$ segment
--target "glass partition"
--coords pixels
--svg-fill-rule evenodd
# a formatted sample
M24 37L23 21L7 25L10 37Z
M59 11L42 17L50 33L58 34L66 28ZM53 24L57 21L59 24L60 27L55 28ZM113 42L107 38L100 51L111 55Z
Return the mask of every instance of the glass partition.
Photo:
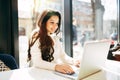
M73 34L75 30L75 33L73 37L74 38L73 41L73 53L75 58L82 55L82 52L84 44L86 41L101 40L111 40L112 43L116 43L117 41L118 36L117 29L118 26L117 21L117 0L72 0L73 20L74 21L73 24L74 25L73 28Z

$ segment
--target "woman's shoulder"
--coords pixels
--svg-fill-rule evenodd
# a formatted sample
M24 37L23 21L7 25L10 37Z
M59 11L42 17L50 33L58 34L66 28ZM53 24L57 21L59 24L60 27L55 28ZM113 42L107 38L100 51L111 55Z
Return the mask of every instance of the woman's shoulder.
M59 40L60 39L59 36L55 35L57 34L52 34L51 37L55 40Z
M61 38L60 37L56 35L55 37L54 35L54 40L56 43L60 43L61 42Z
M34 29L31 34L29 39L29 43L33 45L38 39L37 37L39 34L39 29Z

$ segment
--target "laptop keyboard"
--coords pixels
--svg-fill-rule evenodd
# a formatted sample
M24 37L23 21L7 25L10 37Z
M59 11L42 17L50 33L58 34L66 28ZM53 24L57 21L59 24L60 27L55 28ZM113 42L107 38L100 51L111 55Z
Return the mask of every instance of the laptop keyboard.
M60 76L72 79L76 79L79 73L79 70L77 69L76 68L75 73L71 74L65 74L58 72L54 71L54 73Z

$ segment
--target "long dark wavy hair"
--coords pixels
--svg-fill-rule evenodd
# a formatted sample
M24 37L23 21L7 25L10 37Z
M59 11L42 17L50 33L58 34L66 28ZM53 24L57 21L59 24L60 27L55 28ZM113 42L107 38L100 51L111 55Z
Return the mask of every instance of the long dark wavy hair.
M50 62L53 60L54 60L53 54L54 52L54 47L53 49L54 43L52 39L47 33L46 24L49 18L51 18L53 16L58 16L59 18L58 27L55 32L57 35L60 31L61 17L60 13L57 11L49 10L45 10L41 15L39 19L38 20L38 27L40 28L38 33L36 33L34 34L32 39L34 39L29 43L28 56L28 61L32 59L31 58L30 49L37 39L39 39L40 44L39 47L41 51L42 54L41 55L43 60Z

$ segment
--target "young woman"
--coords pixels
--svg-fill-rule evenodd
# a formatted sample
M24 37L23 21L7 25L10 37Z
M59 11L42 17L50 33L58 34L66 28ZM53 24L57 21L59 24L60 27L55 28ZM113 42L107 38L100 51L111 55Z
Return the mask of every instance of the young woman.
M50 70L54 70L62 73L67 74L69 73L70 74L74 73L73 69L68 65L74 65L78 66L79 64L79 60L78 62L74 61L74 59L68 56L64 51L61 46L61 44L58 37L57 36L58 32L59 34L61 21L61 16L59 12L50 10L45 10L41 15L38 21L38 25L39 29L33 32L32 36L30 40L29 48L28 53L28 59L32 61L32 66L34 66L38 68L41 68Z

